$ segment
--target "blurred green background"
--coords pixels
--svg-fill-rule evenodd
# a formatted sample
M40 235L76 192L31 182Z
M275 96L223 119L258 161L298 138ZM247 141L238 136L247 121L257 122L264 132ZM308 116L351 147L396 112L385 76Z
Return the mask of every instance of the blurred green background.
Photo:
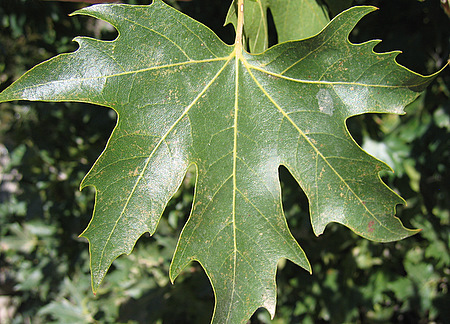
M168 269L178 236L189 213L195 175L188 173L183 186L170 203L154 236L143 235L131 256L123 256L116 260L97 294L93 294L90 287L88 244L77 237L89 223L93 206L94 190L78 190L79 183L103 149L116 121L112 110L79 103L46 103L16 102L0 104L0 323L209 323L215 299L207 277L197 264L192 264L172 286L168 279ZM399 206L397 214L407 226L423 229L418 235L401 241L387 244L374 243L361 238L342 226L331 224L320 238L314 237L309 220L307 198L286 170L280 168L286 217L292 232L308 255L313 268L313 276L289 262L280 261L277 277L278 301L275 323L450 323L449 292L450 264L449 184L450 160L450 76L447 68L421 97L407 108L405 116L371 114L352 118L347 123L358 144L393 167L395 174L383 174L384 181L405 198L408 206ZM67 15L84 4L77 3L29 0L0 0L0 91L34 65L57 54L75 50L77 45L70 40L81 35L113 40L117 33L106 24L87 17ZM384 41L374 49L380 51L403 50L397 61L416 72L430 74L441 68L449 57L450 21L438 0L353 1L349 0L330 1L333 16L339 9L334 5L373 4L381 9L363 19L350 37L354 43L376 38ZM210 27L228 44L235 38L231 26L222 27L230 1L193 1L168 2ZM251 323L270 323L269 314L260 309L251 319ZM129 0L125 3L146 4L150 1Z

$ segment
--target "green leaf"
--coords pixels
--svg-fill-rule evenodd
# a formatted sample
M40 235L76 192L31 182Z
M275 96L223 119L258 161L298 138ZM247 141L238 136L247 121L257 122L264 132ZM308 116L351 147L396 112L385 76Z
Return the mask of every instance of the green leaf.
M340 14L317 36L301 41L285 42L257 56L242 52L239 46L227 46L208 28L171 8L159 0L148 6L97 5L75 12L108 21L118 29L119 35L115 41L102 41L81 37L76 39L80 46L76 52L60 55L34 67L0 95L0 101L18 100L79 101L114 108L119 119L104 151L83 181L81 187L92 186L96 187L96 202L93 218L82 236L89 239L93 289L97 290L113 260L122 254L131 252L138 238L145 232L154 233L166 205L177 190L189 165L195 165L197 173L194 199L191 214L180 236L170 269L170 280L174 280L191 261L199 261L209 278L217 296L213 323L244 323L258 307L264 307L274 316L276 300L275 278L278 260L286 258L311 272L310 266L304 253L290 232L283 214L278 168L284 164L308 196L313 230L319 236L330 222L341 223L363 237L384 242L401 239L417 232L403 227L393 213L402 200L379 179L379 172L390 168L364 152L349 135L345 122L350 116L373 112L402 114L404 106L413 100L431 81L434 76L422 77L395 63L397 52L377 54L372 50L379 40L356 45L349 43L348 34L362 17L372 11L374 7L357 7Z
M245 23L244 28L245 39L251 53L260 53L267 49L269 37L267 13L269 9L272 14L279 42L302 39L309 37L319 32L329 21L328 15L324 6L319 4L316 0L296 0L292 1L284 0L244 0L244 19ZM237 1L234 0L229 10L226 18L225 25L232 23L236 29L237 21Z

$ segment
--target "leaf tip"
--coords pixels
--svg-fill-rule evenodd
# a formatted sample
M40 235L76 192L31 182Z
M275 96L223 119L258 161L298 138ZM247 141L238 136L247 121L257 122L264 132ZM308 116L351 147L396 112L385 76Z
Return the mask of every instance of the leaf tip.
M106 274L106 270L104 273L99 274L95 274L91 266L91 285L93 293L96 294Z
M170 266L169 273L169 279L171 284L174 285L176 279L178 275L179 274L173 274Z
M412 236L416 235L422 231L422 229L411 229L404 227L404 229L405 229L407 233L401 238L400 239L400 240L408 238Z
M421 232L422 232L423 229L419 228L420 229L408 229L407 227L407 230L411 232L411 235L410 236L417 234Z
M78 15L86 15L86 11L89 7L93 7L91 6L83 8L77 10L73 12L68 14L69 17L72 17Z

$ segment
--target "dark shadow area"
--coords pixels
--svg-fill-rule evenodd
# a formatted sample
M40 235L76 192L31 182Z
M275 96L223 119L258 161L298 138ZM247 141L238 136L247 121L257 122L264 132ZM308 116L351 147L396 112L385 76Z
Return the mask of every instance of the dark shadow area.
M441 7L439 1L413 1L405 0L391 1L375 0L367 1L357 0L354 4L369 5L375 6L380 9L364 17L358 24L350 37L351 42L359 43L374 39L379 39L383 41L375 47L375 51L380 53L399 50L404 52L397 57L397 62L421 74L428 74L436 71L444 66L449 56L448 31L450 27L449 18ZM434 66L430 65L430 59L434 62Z
M177 279L173 285L169 283L166 286L148 290L140 298L131 298L120 306L119 313L119 321L122 322L134 321L138 323L154 323L158 321L162 321L162 323L181 323L185 324L202 323L209 323L212 316L214 304L214 295L208 278L199 264L195 263L190 265L188 271L184 271ZM147 280L153 280L150 276Z

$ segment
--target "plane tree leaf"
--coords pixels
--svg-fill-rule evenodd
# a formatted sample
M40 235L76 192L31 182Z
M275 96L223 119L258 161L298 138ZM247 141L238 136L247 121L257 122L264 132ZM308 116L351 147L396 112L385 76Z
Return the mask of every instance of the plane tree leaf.
M84 37L76 38L80 48L72 53L60 55L34 67L0 95L0 101L31 100L88 102L114 109L118 115L117 124L103 152L83 181L80 187L95 186L96 200L93 218L82 235L89 240L93 290L97 290L113 260L122 254L130 254L139 236L146 232L154 233L165 206L179 187L189 165L195 165L197 171L193 205L190 216L182 231L172 262L169 274L172 282L191 261L199 261L210 280L216 296L213 323L244 323L258 307L264 307L274 316L276 299L275 275L278 261L284 257L311 272L306 255L289 231L283 212L278 170L282 164L290 171L308 197L313 231L319 236L329 222L338 222L365 238L383 242L401 239L417 232L405 228L395 216L395 206L404 202L379 179L379 172L390 167L366 153L353 141L346 128L346 119L355 115L374 112L402 114L404 106L416 98L432 79L413 73L395 62L396 52L377 54L372 51L378 40L356 45L348 42L348 34L362 17L372 11L374 7L356 7L340 14L317 36L305 40L282 43L259 55L247 54L239 44L227 46L208 28L166 5L159 0L148 6L96 5L75 12L107 21L117 28L119 35L115 41L101 41Z
M329 19L326 8L316 0L244 0L244 28L245 40L251 53L260 53L267 49L269 40L268 19L268 9L271 12L277 32L278 41L282 42L301 39L309 37L319 32L329 21ZM237 23L237 0L234 0L230 7L226 18L225 25L232 23L236 29Z

